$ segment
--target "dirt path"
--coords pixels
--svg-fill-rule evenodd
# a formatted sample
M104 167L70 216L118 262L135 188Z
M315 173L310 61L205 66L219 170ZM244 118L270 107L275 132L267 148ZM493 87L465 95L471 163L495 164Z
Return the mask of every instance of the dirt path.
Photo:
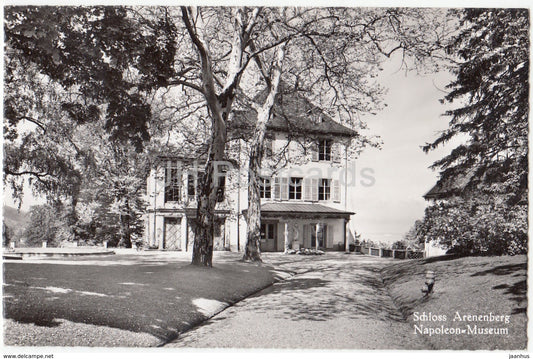
M386 259L331 253L321 257L287 256L265 256L265 261L285 270L290 270L296 273L292 278L274 285L226 310L203 325L184 334L174 342L167 344L167 347L276 348L371 349L428 349L427 343L415 335L411 326L405 322L389 296L379 276L379 269L390 262Z

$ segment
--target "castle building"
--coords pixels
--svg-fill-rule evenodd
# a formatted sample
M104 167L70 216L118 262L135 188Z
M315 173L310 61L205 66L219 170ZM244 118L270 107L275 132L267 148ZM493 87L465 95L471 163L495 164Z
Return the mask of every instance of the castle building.
M345 251L351 238L348 223L355 213L348 205L349 192L356 182L348 175L349 145L357 133L333 120L300 94L277 97L272 116L267 125L267 138L265 142L263 167L260 174L261 220L261 251L283 251L287 242L292 249L308 248ZM147 182L147 209L145 239L150 246L165 250L192 251L194 236L193 222L196 215L196 197L203 168L205 162L188 156L160 156L154 164ZM215 166L218 202L215 213L217 219L215 229L214 250L243 251L246 239L247 180L246 134L253 130L255 111L236 112L231 124L232 139L228 144L228 151L234 153L238 160L219 163Z

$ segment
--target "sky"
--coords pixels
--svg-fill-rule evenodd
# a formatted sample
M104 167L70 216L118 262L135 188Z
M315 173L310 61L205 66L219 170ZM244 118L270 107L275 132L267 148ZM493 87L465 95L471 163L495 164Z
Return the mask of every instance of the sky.
M383 100L388 106L374 116L364 117L371 133L380 136L383 143L381 150L372 148L364 150L355 163L357 174L364 170L367 175L373 172L374 182L373 186L363 186L361 182L367 183L371 181L358 181L354 190L349 197L349 205L356 213L350 224L351 228L361 234L363 239L368 239L390 243L402 239L404 234L409 230L416 219L422 219L427 202L422 197L438 180L438 171L433 171L429 167L433 162L445 156L460 140L454 140L445 146L427 154L422 151L421 146L436 139L439 132L447 128L450 118L441 115L454 104L442 104L438 101L445 96L445 87L453 77L447 72L428 75L419 75L398 70L398 61L392 60L385 65L379 79L381 84L389 89Z

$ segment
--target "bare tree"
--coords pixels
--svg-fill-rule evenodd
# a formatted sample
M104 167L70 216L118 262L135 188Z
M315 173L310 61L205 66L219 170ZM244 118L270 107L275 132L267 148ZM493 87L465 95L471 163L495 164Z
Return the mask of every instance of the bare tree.
M380 59L398 52L418 58L425 58L441 48L448 28L446 18L429 10L408 9L329 8L207 7L134 7L46 8L9 8L7 33L10 44L66 89L78 87L84 96L103 106L107 128L112 129L115 138L132 141L139 150L147 139L151 107L147 98L153 91L174 88L181 89L181 97L172 105L180 117L199 110L208 120L207 163L199 193L192 264L211 265L217 197L215 171L216 162L226 160L227 128L232 111L240 106L253 106L258 114L249 166L254 170L261 159L265 125L273 109L280 80L288 84L297 93L302 92L314 103L335 118L353 128L365 127L359 115L379 109L380 90L373 80L379 69ZM246 259L260 260L258 248L260 205L256 204L257 194L257 175L251 174L251 187L250 221ZM74 104L84 111L83 121L91 117L83 100ZM109 24L119 24L123 35L117 36ZM267 96L257 98L253 95L263 91ZM85 39L82 46L77 46L80 38ZM360 136L361 145L369 142Z
M203 186L199 194L196 231L192 263L196 264L211 265L216 197L214 171L214 163L225 160L228 120L233 109L241 103L255 108L258 114L249 159L249 201L247 241L244 260L260 260L259 244L259 229L260 211L257 169L261 161L266 124L272 111L281 78L333 116L353 128L365 127L360 118L362 113L372 112L379 108L381 89L374 82L381 60L401 51L405 59L409 56L419 60L432 56L441 49L448 32L448 23L441 13L416 9L311 8L203 8L181 7L181 16L188 38L182 37L184 50L176 65L178 76L171 82L195 91L205 99L211 121L211 136ZM253 92L263 91L267 96L253 97ZM289 64L282 72L284 62Z

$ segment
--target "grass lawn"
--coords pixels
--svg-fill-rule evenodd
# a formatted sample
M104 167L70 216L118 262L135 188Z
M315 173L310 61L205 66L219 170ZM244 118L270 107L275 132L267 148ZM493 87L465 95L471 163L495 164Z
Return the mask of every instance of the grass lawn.
M225 307L275 282L277 274L271 267L246 264L239 261L240 255L226 255L222 258L215 258L213 268L192 267L187 256L163 260L150 256L132 255L110 256L51 261L15 262L4 263L4 344L30 346L155 346L176 338L177 334L204 320Z
M464 350L483 349L518 350L527 348L527 256L516 256L488 257L471 257L457 258L446 256L403 262L386 267L381 272L383 280L395 302L400 308L410 324L419 328L434 328L449 327L465 329L467 333L423 335L434 349L460 349ZM421 291L427 270L433 270L436 274L436 282L432 294L424 299ZM498 321L487 322L478 320L479 318L465 318L464 315L491 315L508 316L509 323ZM507 328L509 334L472 334L467 325L472 329L477 325L477 333L479 328ZM446 316L446 321L433 317L434 321L422 320L421 314ZM466 321L460 321L457 316L458 313Z

